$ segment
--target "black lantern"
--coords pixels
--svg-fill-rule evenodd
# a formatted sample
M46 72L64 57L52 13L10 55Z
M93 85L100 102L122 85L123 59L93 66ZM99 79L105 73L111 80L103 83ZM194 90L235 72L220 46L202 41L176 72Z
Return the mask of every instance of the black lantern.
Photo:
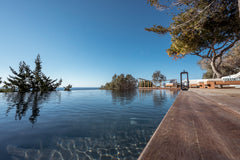
M184 69L184 71L180 73L181 89L182 90L188 90L189 88L189 82L188 71L187 73ZM182 75L185 74L187 75L187 77L186 81L183 82L182 79Z

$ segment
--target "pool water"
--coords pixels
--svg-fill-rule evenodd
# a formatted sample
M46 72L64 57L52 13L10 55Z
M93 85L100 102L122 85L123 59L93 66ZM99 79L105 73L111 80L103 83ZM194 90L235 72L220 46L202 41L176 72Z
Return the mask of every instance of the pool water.
M6 160L10 159L17 160L27 159L54 160L60 159L63 160L73 160L77 159L81 160L98 159L106 160L109 159L127 159L125 160L137 159L155 130L174 101L178 93L177 91L161 90L137 90L125 92L121 92L95 89L84 89L80 90L74 90L70 92L60 91L45 93L0 93L0 159Z

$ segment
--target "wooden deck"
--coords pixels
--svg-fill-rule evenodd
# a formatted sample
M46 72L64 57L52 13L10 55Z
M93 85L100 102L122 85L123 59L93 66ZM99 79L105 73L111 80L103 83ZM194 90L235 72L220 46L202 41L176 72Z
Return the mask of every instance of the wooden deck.
M189 91L181 91L181 92L150 140L138 160L240 160L240 89L235 89L227 90L221 89L217 90L197 89L192 89Z

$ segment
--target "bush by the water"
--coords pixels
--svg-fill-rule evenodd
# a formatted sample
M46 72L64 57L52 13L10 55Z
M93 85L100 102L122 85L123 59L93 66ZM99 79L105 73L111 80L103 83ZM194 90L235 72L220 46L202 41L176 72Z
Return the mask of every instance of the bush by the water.
M115 74L112 78L112 81L108 83L107 83L103 86L101 86L101 89L118 90L126 90L135 89L137 86L137 81L132 75L128 74L125 76L124 74L118 75Z
M70 85L67 85L65 88L64 86L64 91L71 91L72 85L68 84Z

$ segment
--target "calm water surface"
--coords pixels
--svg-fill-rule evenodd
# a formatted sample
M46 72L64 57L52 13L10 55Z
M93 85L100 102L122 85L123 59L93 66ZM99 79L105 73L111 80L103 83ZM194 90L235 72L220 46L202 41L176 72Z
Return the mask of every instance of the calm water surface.
M85 89L83 90L75 90L68 92L61 91L46 93L28 93L24 94L16 93L0 93L0 159L6 160L9 159L18 160L27 159L31 160L35 159L48 160L62 159L67 160L84 159L82 160L93 159L137 159L146 144L177 96L178 92L159 90L147 90L127 92L121 92L92 89Z

